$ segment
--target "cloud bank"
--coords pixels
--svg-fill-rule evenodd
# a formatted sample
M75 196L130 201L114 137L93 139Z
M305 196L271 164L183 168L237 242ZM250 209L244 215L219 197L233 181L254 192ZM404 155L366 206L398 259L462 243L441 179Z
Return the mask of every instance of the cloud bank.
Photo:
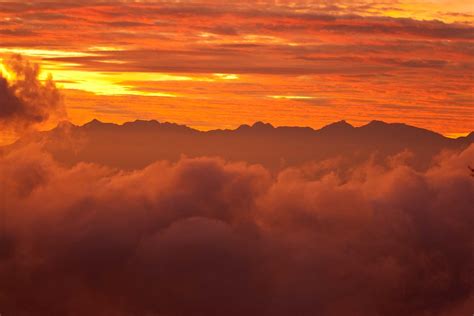
M3 66L7 73L0 72L0 128L3 130L11 130L20 133L35 127L52 119L64 118L66 113L61 95L51 77L44 81L39 80L40 69L38 65L30 62L19 55L15 55L3 61Z
M388 167L367 162L356 165L349 174L340 174L337 161L329 161L304 167L287 169L275 176L262 167L226 162L217 158L183 159L176 163L158 162L136 172L117 171L98 165L81 163L67 169L32 145L4 156L0 164L4 216L0 262L0 305L5 315L396 315L462 315L471 313L474 302L473 256L474 198L474 182L466 166L474 160L474 145L459 154L445 154L437 159L437 164L425 172L418 172L405 165L401 156L392 157Z

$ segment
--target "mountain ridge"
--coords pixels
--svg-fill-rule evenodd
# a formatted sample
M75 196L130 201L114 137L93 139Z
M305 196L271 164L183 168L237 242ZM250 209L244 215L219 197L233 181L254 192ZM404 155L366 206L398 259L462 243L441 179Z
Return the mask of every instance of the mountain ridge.
M253 164L260 164L273 170L341 157L350 161L361 161L374 158L381 162L385 161L388 157L407 151L413 154L412 162L413 166L422 169L427 167L435 156L444 150L461 151L474 142L474 132L465 137L452 139L435 132L401 123L388 123L380 121L373 121L359 127L355 127L345 121L335 122L317 130L309 127L274 126L268 123L256 122L251 125L244 124L234 129L221 129L202 131L180 124L150 120L138 120L121 124L107 123L95 119L79 127L69 122L63 122L51 131L40 132L32 136L22 138L16 143L7 147L7 151L31 143L39 144L56 159L67 164L82 162L96 163L122 169L135 169L142 168L158 160L177 161L183 156L192 157L209 156Z
M167 121L161 122L155 119L147 120L138 119L134 121L128 121L120 124L109 122L104 122L97 119L94 119L82 125L78 125L74 124L69 121L62 121L54 128L48 132L63 128L63 126L76 128L87 127L98 127L102 126L119 127L134 127L138 126L145 127L173 127L190 130L203 133L207 133L227 131L235 131L252 129L265 130L274 129L272 130L295 129L310 130L316 132L320 132L330 130L342 130L351 131L351 130L388 127L392 127L408 128L414 130L427 132L438 135L446 139L457 139L474 137L474 131L465 136L461 136L456 138L450 138L438 132L404 123L396 122L391 123L379 120L373 120L364 125L356 126L349 123L345 120L334 122L317 129L307 126L289 126L285 125L279 126L273 126L272 124L262 121L257 121L251 125L247 124L242 124L234 129L219 129L201 130L190 127L184 124L173 123Z

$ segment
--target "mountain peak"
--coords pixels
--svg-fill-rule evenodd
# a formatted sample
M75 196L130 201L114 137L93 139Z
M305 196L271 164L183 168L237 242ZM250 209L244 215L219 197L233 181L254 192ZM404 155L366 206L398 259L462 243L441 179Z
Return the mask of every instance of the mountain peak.
M266 123L259 121L255 123L252 126L253 129L262 130L267 130L274 129L273 125L269 124L271 123Z
M354 127L346 121L344 120L340 120L342 121L335 122L325 126L323 129L328 129L326 128L334 129L332 128L343 129L347 129L347 128L351 129Z
M139 119L132 122L127 122L123 124L123 126L140 127L151 127L160 125L160 123L156 120L141 120Z
M151 120L146 120L138 119L133 122L136 124L155 124L159 123L158 121L153 119Z
M389 124L383 121L377 120L373 120L369 122L366 126L384 126L389 125Z
M243 124L239 126L236 130L236 131L241 130L248 130L252 127L251 126L247 124Z
M344 120L343 120L324 126L320 131L327 133L327 132L334 133L343 133L348 132L354 129L354 127L350 124Z
M102 122L97 119L94 119L89 122L83 125L86 126L98 126L103 124L103 122Z
M75 125L69 121L67 120L62 120L64 121L60 121L57 126L58 129L62 129L76 127L76 125Z
M472 132L470 133L465 136L458 137L457 139L461 139L472 140L474 141L474 132Z
M103 122L97 119L93 119L93 120L83 125L83 127L91 129L113 128L121 126L114 123L109 123Z

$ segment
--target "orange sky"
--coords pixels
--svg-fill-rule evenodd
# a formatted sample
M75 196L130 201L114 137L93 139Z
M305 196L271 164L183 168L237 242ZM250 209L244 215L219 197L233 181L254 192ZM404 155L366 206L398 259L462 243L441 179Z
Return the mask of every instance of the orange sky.
M103 121L122 122L140 118L181 123L201 129L233 128L241 124L262 120L278 125L302 125L316 128L341 119L360 125L374 119L392 122L403 122L437 131L449 136L459 136L474 130L473 73L474 6L470 0L416 1L216 1L115 1L0 1L0 59L12 53L20 53L39 62L47 74L51 73L64 92L70 120L78 125L97 117Z

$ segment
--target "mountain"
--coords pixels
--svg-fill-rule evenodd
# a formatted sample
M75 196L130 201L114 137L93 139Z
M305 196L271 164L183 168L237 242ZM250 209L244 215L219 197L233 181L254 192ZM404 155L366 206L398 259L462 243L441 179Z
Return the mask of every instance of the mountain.
M258 122L251 126L243 125L234 130L214 130L205 132L196 130L183 125L138 120L120 125L94 120L82 126L76 126L68 122L60 123L56 129L19 140L16 144L9 146L7 150L33 142L39 143L58 160L67 164L73 164L81 161L90 162L126 169L141 168L158 160L166 160L175 161L181 157L218 156L231 161L242 161L261 164L273 170L336 157L360 161L371 157L375 160L384 161L387 157L407 150L413 154L410 163L417 168L424 168L429 165L433 157L444 149L453 150L462 150L474 141L474 134L456 139L451 139L431 131L399 123L387 123L380 121L373 121L361 127L355 127L344 121L334 123L317 130L306 127L275 127L268 123Z

